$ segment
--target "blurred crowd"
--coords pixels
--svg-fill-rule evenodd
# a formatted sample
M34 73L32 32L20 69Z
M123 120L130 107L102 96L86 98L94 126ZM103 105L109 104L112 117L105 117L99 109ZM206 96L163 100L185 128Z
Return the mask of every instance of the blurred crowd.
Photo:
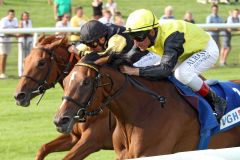
M105 24L108 23L112 23L116 25L124 26L125 22L121 12L117 9L117 2L113 0L107 0L106 4L101 0L94 0L88 4L92 6L92 17L85 16L84 11L84 7L80 6L72 7L71 0L53 0L55 1L48 0L48 4L53 4L53 9L54 17L56 22L55 27L80 27L89 20L94 19L99 21ZM8 54L11 52L11 45L13 41L13 37L18 37L18 76L22 76L23 72L23 61L31 49L33 45L33 38L32 34L19 34L15 35L7 34L0 34L0 79L4 79L7 78L6 71L6 63ZM208 30L209 33L217 43L221 52L219 62L221 67L226 65L227 57L231 49L231 35L232 31L239 31L230 29L224 30L213 29L215 30ZM15 12L13 9L9 9L6 16L1 19L0 24L0 28L4 29L9 28L32 28L32 22L30 18L30 14L26 11L22 12L19 22L15 16ZM239 9L234 9L229 12L229 17L225 20L218 14L219 8L217 4L212 4L210 14L206 18L206 23L240 23L240 14ZM173 7L169 5L165 7L163 15L159 17L160 23L164 23L169 20L175 20L174 11ZM79 33L68 33L70 41L77 45L79 44L80 37ZM193 15L191 11L186 11L185 15L183 16L183 20L192 23L196 23L194 19ZM220 36L222 36L222 43L220 43Z

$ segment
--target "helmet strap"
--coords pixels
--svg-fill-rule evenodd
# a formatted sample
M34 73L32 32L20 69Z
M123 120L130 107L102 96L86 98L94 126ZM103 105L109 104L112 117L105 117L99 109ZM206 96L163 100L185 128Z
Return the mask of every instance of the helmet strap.
M148 37L150 41L150 45L147 47L149 48L154 45L156 37L157 37L158 29L157 28L153 28L155 32L155 33L152 37L149 31L149 34L146 36Z

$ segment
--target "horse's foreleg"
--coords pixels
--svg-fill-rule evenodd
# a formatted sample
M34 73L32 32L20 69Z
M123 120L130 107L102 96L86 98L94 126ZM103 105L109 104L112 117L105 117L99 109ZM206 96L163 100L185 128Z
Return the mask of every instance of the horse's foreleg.
M82 135L81 139L76 143L76 144L65 157L64 160L81 160L88 156L89 154L97 151L101 149L103 147L101 147L103 143L96 140L90 136L87 135L87 136Z
M43 146L39 149L35 158L35 160L42 160L49 154L53 152L57 152L66 151L70 150L76 143L78 139L77 137L71 134L69 135L62 135L50 142L46 144L42 145Z

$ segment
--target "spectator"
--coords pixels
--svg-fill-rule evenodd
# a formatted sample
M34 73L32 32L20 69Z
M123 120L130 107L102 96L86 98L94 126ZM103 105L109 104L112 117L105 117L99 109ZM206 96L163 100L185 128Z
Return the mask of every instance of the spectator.
M102 17L102 7L103 3L102 0L93 0L92 4L93 12L93 17L96 21L97 20Z
M219 60L220 66L224 66L226 65L226 61L229 53L231 49L231 31L237 31L237 29L232 29L228 28L230 29L225 30L223 38L223 46L220 53L220 58ZM240 23L240 18L238 17L239 11L238 9L234 9L231 14L227 19L227 22L225 22L229 24L236 23Z
M12 38L9 36L13 36L9 34L7 35L1 34L0 41L0 78L2 79L7 78L6 73L5 75L6 67L6 63L8 54L11 52L11 46ZM1 19L1 25L0 25L2 29L11 28L18 28L18 22L16 17L15 16L15 11L13 9L9 9L7 13L7 16Z
M194 25L195 22L193 18L192 13L191 11L187 11L184 16L184 21L191 23L193 23Z
M22 76L23 70L23 61L25 57L29 54L31 49L32 49L33 42L33 38L32 34L20 34L18 40L18 72L19 77ZM19 23L19 28L32 28L32 21L31 21L29 16L30 16L28 12L23 12L21 16L21 19Z
M103 17L98 20L104 24L109 23L114 23L112 14L111 13L109 10L103 9L102 14L103 12Z
M63 14L62 19L62 20L57 22L56 25L56 27L60 28L65 27L70 27L71 26L69 21L70 17L68 14Z
M165 7L164 11L164 15L160 17L160 21L163 22L170 19L175 19L175 17L173 15L173 7L169 5L170 6Z
M77 6L75 9L75 15L72 17L70 23L72 28L73 27L80 27L87 22L87 18L84 15L84 11L82 7L81 6ZM80 37L79 33L72 33L71 38L70 36L70 41L77 43L75 44L78 45L80 38Z
M48 4L51 5L52 5L52 0L48 0Z
M115 14L117 10L117 3L113 1L115 0L108 0L108 2L106 4L106 9L110 10L113 17L114 15L115 17Z
M121 12L117 11L115 14L114 19L114 24L118 25L119 26L125 26L125 23L123 18Z
M206 22L207 24L212 23L223 23L223 19L219 16L218 15L218 5L214 4L211 7L211 12L212 12L208 17L207 15ZM211 29L210 31L209 29L209 34L210 34L217 44L220 49L220 45L219 32L221 32L217 29Z
M70 22L69 23L70 16L68 14L64 14L62 17L62 20L55 23L57 24L54 26L58 28L71 27ZM70 35L65 32L61 34ZM56 34L60 34L60 32L56 32Z
M4 0L0 0L0 5L3 5L4 4Z
M55 0L54 3L53 9L54 11L54 17L56 21L60 21L62 18L63 14L65 14L65 13L70 15L71 18L71 0Z

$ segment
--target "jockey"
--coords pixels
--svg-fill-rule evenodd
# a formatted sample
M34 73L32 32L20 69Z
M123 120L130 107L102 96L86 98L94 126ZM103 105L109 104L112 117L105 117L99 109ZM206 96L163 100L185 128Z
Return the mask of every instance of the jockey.
M100 54L107 54L105 53L109 51L112 53L122 53L120 54L115 54L110 57L111 61L117 61L119 57L120 57L124 55L127 57L122 57L122 59L126 59L129 58L130 64L133 62L137 61L143 56L149 53L146 51L141 54L135 54L136 53L141 51L134 46L134 42L133 41L129 36L128 34L122 32L126 31L125 30L125 27L119 26L112 24L104 24L100 22L95 20L91 20L86 23L81 27L80 34L80 41L81 45L77 47L78 51L84 54L90 53L92 52L96 52ZM116 56L118 57L113 57Z
M168 77L174 70L174 75L179 81L188 86L194 91L198 93L206 99L211 104L217 119L220 120L224 113L226 108L226 101L222 98L216 95L216 93L198 76L203 72L207 70L215 64L219 55L219 50L213 39L204 31L195 25L181 20L170 20L165 23L158 22L157 18L151 11L144 9L139 9L130 14L126 23L126 32L133 39L136 46L142 51L148 50L161 56L160 64L156 65L152 64L151 66L143 67L139 67L121 66L121 72L131 75L139 76L157 79L162 79Z

